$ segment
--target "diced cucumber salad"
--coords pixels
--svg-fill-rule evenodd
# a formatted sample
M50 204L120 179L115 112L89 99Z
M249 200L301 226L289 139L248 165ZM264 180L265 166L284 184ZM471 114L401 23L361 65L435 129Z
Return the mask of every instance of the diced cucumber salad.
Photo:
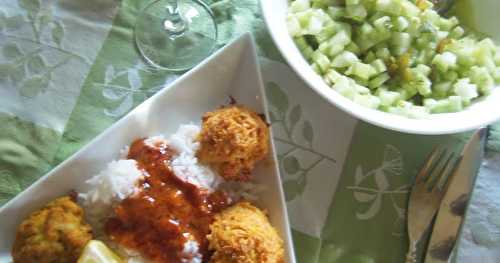
M363 106L412 118L425 118L429 114L455 112L461 111L475 100L490 93L500 81L500 50L489 37L481 39L461 27L457 18L444 18L433 10L433 4L426 0L296 0L291 2L287 19L288 29L297 46L316 72L321 75L326 83L344 96Z

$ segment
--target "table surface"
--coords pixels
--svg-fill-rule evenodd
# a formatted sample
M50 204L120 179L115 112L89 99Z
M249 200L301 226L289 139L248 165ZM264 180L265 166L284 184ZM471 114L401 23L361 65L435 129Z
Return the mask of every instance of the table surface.
M439 143L458 147L464 143L467 134L443 136L419 136L403 134L379 128L354 119L323 100L305 85L283 60L268 35L256 0L222 0L208 2L214 11L219 27L219 47L247 31L252 32L258 44L263 76L267 92L283 182L297 255L299 262L403 262L407 243L405 229L405 210L410 183L431 149ZM0 11L0 124L0 204L7 202L45 173L72 154L130 110L180 75L153 69L142 61L133 46L133 25L139 9L148 1L126 0L121 1L111 0L3 0ZM492 126L486 157L481 168L458 251L457 262L500 262L500 128Z

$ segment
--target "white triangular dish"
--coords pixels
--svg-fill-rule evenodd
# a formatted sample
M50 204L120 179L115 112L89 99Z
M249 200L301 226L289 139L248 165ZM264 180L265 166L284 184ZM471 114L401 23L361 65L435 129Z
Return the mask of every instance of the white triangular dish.
M267 115L266 99L259 68L254 41L250 34L245 34L210 57L193 69L140 105L71 157L58 166L0 209L0 262L10 262L10 253L18 224L28 215L48 202L73 190L80 191L85 189L84 182L104 168L111 161L119 158L120 150L138 138L162 134L169 135L176 131L180 124L199 123L203 114L227 103L229 96L233 97L237 102ZM274 146L273 144L268 159L260 163L253 172L254 181L265 186L257 202L260 207L268 211L272 225L277 228L285 243L285 262L295 262L291 236Z

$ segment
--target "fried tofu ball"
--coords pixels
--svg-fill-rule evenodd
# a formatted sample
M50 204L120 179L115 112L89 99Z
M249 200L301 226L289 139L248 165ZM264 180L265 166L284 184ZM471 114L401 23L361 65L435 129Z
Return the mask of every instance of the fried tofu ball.
M209 241L209 248L215 251L210 262L215 263L280 263L284 262L284 254L283 241L279 236L276 230L272 227L265 214L258 208L247 202L240 202L216 215L215 220L210 227L211 232L207 237Z
M82 208L71 198L66 196L57 199L51 202L41 209L33 213L21 223L17 230L16 239L13 246L12 255L15 263L73 263L77 261L84 247L92 238L91 226L84 222L84 213Z
M200 148L197 153L198 158L202 162L210 165L217 170L220 175L226 180L241 181L245 181L249 180L250 174L257 162L264 159L267 155L269 150L269 129L263 118L253 111L242 106L233 105L204 114L202 121L202 129L199 135Z

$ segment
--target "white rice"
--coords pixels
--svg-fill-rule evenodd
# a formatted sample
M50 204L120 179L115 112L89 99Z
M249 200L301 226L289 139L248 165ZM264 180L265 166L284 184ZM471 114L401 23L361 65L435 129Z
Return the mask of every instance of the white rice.
M168 144L179 153L178 155L173 158L170 165L176 176L183 180L199 187L207 189L209 192L213 192L223 180L223 179L216 174L208 167L199 163L197 158L196 153L200 146L196 139L196 137L200 131L200 127L190 124L188 125L181 125L177 132L172 135L168 140Z
M84 205L94 212L100 212L90 214L100 215L102 211L109 211L114 204L118 203L139 191L137 181L143 178L143 172L138 169L136 161L123 159L128 155L129 146L120 151L121 160L113 161L101 172L86 182L90 190L79 195L83 201ZM192 124L181 125L176 133L172 134L168 140L162 135L150 137L145 140L145 144L150 147L157 147L161 144L167 144L175 150L178 154L172 158L170 165L175 175L185 181L212 192L219 186L223 179L217 175L208 167L199 163L196 157L196 153L199 148L199 144L196 140L196 136L200 131L200 127Z
M183 253L192 258L189 260L182 260L182 263L201 263L202 261L203 256L199 253L199 243L194 240L189 240L184 244Z
M167 145L177 152L178 154L173 157L169 165L176 176L184 181L205 189L211 192L215 191L219 185L223 182L223 179L215 173L207 166L200 164L197 158L196 153L201 145L195 140L200 131L200 127L193 124L187 124L185 125L181 125L178 130L167 139L162 135L153 136L144 140L145 144L150 147L156 148L160 145Z
M88 205L94 205L98 203L105 205L110 205L113 203L119 202L140 190L136 184L137 181L143 178L143 173L138 169L136 160L119 160L117 161L113 161L108 164L107 168L86 182L90 186L90 190L86 193L80 195Z
M86 212L87 221L92 225L96 238L105 239L103 228L105 221L113 210L113 206L123 200L139 191L137 183L143 177L143 173L138 169L136 160L120 160L116 161L112 161L103 171L86 181L89 191L78 194L82 202Z
M89 223L93 226L97 238L106 242L121 255L127 258L127 262L147 262L134 251L130 251L110 242L103 233L102 227L107 218L112 215L114 206L123 200L139 191L137 182L143 178L143 171L139 170L135 160L125 160L128 154L129 147L120 152L121 160L111 162L106 169L87 181L90 190L79 195L86 210ZM201 127L192 124L180 125L178 130L167 139L162 135L150 137L144 141L147 146L156 148L160 145L167 144L178 153L172 159L169 165L176 176L180 179L212 192L218 189L223 189L229 192L234 201L243 198L255 200L261 188L251 183L237 183L233 182L227 183L208 167L198 162L196 153L200 146L196 139ZM201 263L202 256L198 251L199 244L193 240L189 240L184 245L184 253L193 258L185 263Z
M147 146L155 148L159 145L166 144L167 142L162 134L157 136L153 136L148 138L144 140L144 142Z

